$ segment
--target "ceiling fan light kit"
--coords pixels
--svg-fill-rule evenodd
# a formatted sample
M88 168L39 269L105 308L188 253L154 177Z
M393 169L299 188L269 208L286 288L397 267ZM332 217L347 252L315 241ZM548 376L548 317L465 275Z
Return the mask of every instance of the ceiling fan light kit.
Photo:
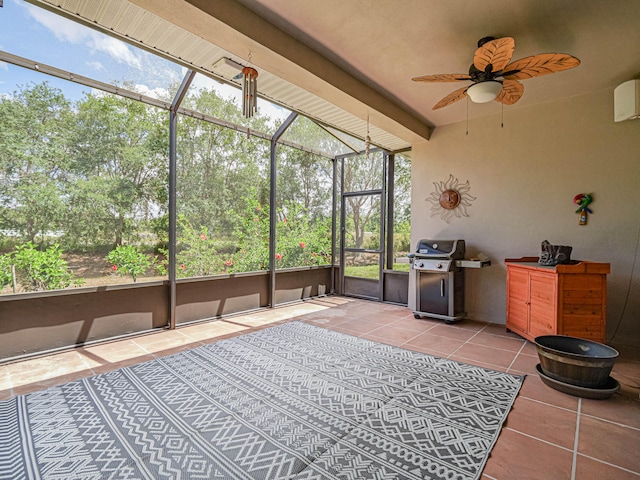
M501 82L492 80L473 84L467 89L466 93L474 103L486 103L496 99L502 90L503 86Z
M581 63L578 59L568 54L546 53L527 57L511 62L511 58L515 48L515 40L511 37L494 38L490 37L484 37L479 42L468 74L438 74L411 78L413 81L430 83L437 82L447 82L472 81L471 85L457 89L442 99L433 106L433 110L445 107L467 96L476 103L483 103L495 100L505 105L513 105L519 100L524 92L524 86L518 81L533 77L540 76L576 67Z

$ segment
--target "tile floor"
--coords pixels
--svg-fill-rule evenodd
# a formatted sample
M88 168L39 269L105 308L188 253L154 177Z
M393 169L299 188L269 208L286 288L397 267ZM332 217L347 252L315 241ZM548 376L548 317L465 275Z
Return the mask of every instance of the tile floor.
M534 345L505 330L504 326L465 320L452 325L436 320L414 318L411 310L402 307L341 297L328 297L294 304L272 310L261 311L102 344L0 366L0 400L179 351L287 321L299 320L358 336L497 370L528 375L483 473L482 480L613 480L640 479L640 361L622 356L617 361L612 374L621 384L621 390L607 400L589 400L557 392L542 383L535 369L538 360Z

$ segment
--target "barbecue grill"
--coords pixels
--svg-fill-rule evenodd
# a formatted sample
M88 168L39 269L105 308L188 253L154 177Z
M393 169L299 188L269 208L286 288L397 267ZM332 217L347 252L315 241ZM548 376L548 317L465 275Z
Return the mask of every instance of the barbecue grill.
M465 240L420 240L416 249L412 267L416 272L416 310L413 315L420 319L423 315L445 320L449 324L464 318L464 276L461 268L457 267L454 261L464 258L465 250Z
M465 240L428 240L424 239L419 241L413 258L412 269L416 271L416 309L414 313L415 319L425 316L443 320L447 323L453 323L462 319L466 316L464 309L464 268L480 268L491 265L489 261L469 260L464 260L465 250Z

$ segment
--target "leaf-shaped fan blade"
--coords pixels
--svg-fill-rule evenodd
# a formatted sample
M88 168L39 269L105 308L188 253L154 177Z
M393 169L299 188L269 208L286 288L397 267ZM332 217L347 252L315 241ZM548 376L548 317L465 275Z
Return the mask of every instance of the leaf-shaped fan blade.
M422 82L451 82L469 80L472 78L467 74L438 74L436 75L431 75L416 77L412 78L413 81Z
M503 88L499 95L496 97L496 101L503 103L505 105L512 105L518 101L524 92L524 85L516 80L506 80L506 78L503 82Z
M566 54L547 53L523 58L508 65L504 68L505 78L512 80L520 80L552 73L576 67L580 64L580 60L570 55Z
M489 41L476 50L474 57L474 66L481 71L485 71L486 68L490 63L492 66L491 72L497 72L503 69L511 59L515 46L515 40L511 37L504 37Z
M434 110L440 109L453 103L465 97L466 95L466 91L468 88L466 86L454 91L443 98L436 104L431 108Z

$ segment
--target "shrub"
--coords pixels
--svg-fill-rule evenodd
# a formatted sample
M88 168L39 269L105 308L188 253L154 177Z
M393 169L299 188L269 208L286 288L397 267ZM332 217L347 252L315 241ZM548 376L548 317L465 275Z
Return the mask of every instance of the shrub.
M410 222L406 220L395 224L394 233L394 255L396 255L400 252L407 253L411 251L410 240Z
M0 255L0 291L6 286L12 284L12 274L11 269L12 263L12 256L9 254Z
M331 219L311 220L307 211L300 205L290 201L283 209L278 209L278 215L279 219L276 226L276 244L275 261L277 269L283 268L320 265L330 263L331 241ZM268 268L269 250L269 206L263 207L256 202L249 205L247 212L243 220L242 228L238 230L237 235L242 246L227 262L230 272L258 270Z
M176 254L176 268L178 277L188 277L205 276L218 274L224 271L224 261L218 253L218 242L209 232L207 226L201 226L197 229L184 217L180 216L178 220L180 231L178 242L178 250Z
M140 251L133 245L119 245L108 254L106 258L108 262L112 264L113 271L120 276L130 275L135 283L138 276L145 273L147 269L151 267L152 262L148 256Z
M38 250L30 241L17 247L16 251L13 255L13 262L16 268L16 275L25 291L38 291L60 289L66 288L72 285L79 285L83 283L82 279L77 279L69 269L67 263L62 257L62 251L57 243L42 251Z

